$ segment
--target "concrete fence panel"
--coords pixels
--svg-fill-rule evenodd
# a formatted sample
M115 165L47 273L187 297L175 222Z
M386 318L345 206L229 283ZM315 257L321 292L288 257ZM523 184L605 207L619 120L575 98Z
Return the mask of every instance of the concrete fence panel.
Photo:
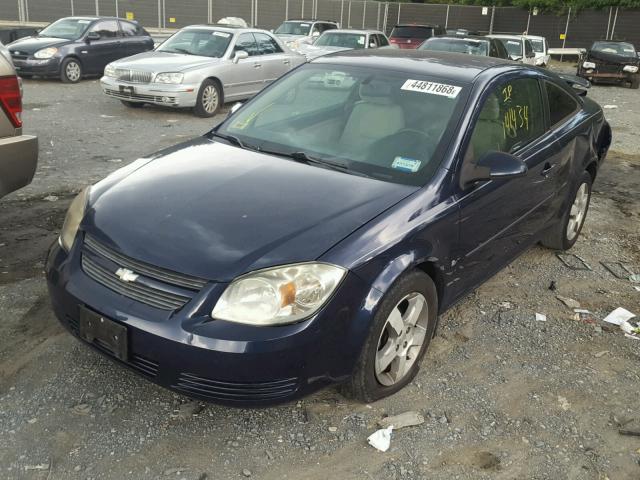
M514 33L521 34L527 30L527 21L529 17L529 12L523 9L512 7L505 7L503 8L496 8L495 12L493 28L493 33Z
M167 28L181 28L189 25L198 24L207 24L209 20L208 17L208 0L194 0L187 2L183 0L164 0L163 26ZM248 23L251 20L247 19Z

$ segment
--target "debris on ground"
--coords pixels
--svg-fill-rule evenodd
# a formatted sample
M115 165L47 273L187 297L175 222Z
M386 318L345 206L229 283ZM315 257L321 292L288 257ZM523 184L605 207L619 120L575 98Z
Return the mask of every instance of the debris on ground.
M552 280L548 288L551 291L556 291L557 289L557 285L555 280Z
M612 104L607 104L603 106L603 109L617 109L618 107L618 105Z
M633 274L629 276L629 281L633 282L634 283L640 283L640 274Z
M535 320L537 321L546 322L547 320L547 319L546 315L539 313L535 313Z
M500 458L494 454L490 452L482 451L475 454L473 463L479 468L483 470L498 470L500 467Z
M590 271L593 269L586 262L583 258L575 254L560 253L556 253L556 257L568 268L572 270L585 270Z
M629 436L635 436L640 437L640 430L635 430L619 429L619 434Z
M51 202L55 202L58 201L59 197L55 195L49 195L45 197L42 199L45 201Z
M562 296L557 294L556 298L569 308L574 309L579 309L581 306L579 302L571 298Z
M32 465L26 465L24 468L25 471L44 471L49 470L51 465L50 460L49 462L40 464Z
M76 405L72 407L72 412L79 415L88 415L91 411L92 408L91 405L85 403L81 403Z
M636 316L636 315L622 307L618 307L605 317L603 321L614 324L618 326Z
M619 261L613 262L600 261L601 265L614 276L617 278L626 280L628 277L634 273L625 263Z
M594 354L595 359L596 358L600 358L607 354L608 353L610 353L609 350L603 350L605 351L600 351Z
M376 431L367 438L368 443L372 446L378 450L382 452L386 452L390 447L391 435L393 429L393 425Z
M558 396L557 398L561 408L566 411L570 409L571 405L566 398L562 396Z
M382 428L387 428L391 426L396 430L402 428L410 426L414 426L422 424L425 420L423 416L419 413L415 411L409 411L398 415L390 416L385 417L378 421L378 425Z

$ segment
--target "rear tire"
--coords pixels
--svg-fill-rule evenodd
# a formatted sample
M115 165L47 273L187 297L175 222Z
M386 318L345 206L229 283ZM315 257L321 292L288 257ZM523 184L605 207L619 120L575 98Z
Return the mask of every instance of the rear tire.
M543 246L556 250L567 250L573 247L579 237L586 218L590 202L592 186L592 179L590 174L586 171L584 171L577 184L571 192L570 199L565 212L561 220L556 223L545 235L540 242Z
M206 118L215 116L218 112L222 104L222 94L220 85L215 81L211 79L206 79L202 83L197 96L196 105L194 108L194 112L196 116Z
M77 59L73 58L67 58L62 62L61 69L60 78L63 83L77 83L81 80L82 76L82 67L80 63Z
M144 105L143 103L126 101L127 100L121 100L121 103L127 107L130 108L138 109L143 107Z
M340 387L341 393L347 397L366 402L371 402L395 393L412 381L418 371L435 329L437 318L438 302L435 284L428 275L418 270L413 270L401 276L387 292L383 298L373 318L370 331L362 350L351 379Z

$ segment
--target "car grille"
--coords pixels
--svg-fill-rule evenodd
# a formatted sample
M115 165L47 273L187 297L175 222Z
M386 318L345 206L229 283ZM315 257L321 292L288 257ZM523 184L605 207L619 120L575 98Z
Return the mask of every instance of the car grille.
M110 96L126 100L136 100L169 104L176 104L176 97L168 96L160 96L150 95L135 93L124 92L117 90L109 89L105 89L105 93Z
M136 354L135 353L131 353L128 360L124 363L141 373L149 377L153 377L157 376L159 366L157 362ZM116 358L113 351L99 341L95 341L91 344L100 351L105 354L120 362L122 361ZM70 328L74 335L79 336L79 329L78 320L66 315L65 318Z
M189 395L196 395L205 398L214 400L235 401L272 401L279 398L289 396L297 390L298 386L298 378L292 378L268 382L246 383L227 382L209 379L201 377L188 373L183 373L179 376L177 384L172 387Z
M83 271L95 281L112 290L122 295L159 309L166 310L176 310L184 306L199 291L206 285L207 281L199 278L174 272L137 261L125 256L104 245L86 234L81 262ZM140 276L134 281L124 282L115 273L120 268L125 268Z
M13 59L16 60L26 60L28 57L28 55L23 53L20 53L13 51L11 52L10 52Z
M117 80L133 83L145 84L151 82L153 74L150 72L141 71L126 69L115 69L115 76Z

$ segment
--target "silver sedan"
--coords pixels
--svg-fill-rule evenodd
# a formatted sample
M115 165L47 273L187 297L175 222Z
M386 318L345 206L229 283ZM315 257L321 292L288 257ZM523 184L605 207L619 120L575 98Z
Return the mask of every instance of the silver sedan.
M269 32L257 29L216 26L192 26L182 29L153 51L122 59L107 65L101 83L105 95L120 99L127 107L141 107L146 103L166 106L193 108L196 115L207 118L215 115L223 103L249 98L288 71L305 62L305 57L290 50L278 39Z

